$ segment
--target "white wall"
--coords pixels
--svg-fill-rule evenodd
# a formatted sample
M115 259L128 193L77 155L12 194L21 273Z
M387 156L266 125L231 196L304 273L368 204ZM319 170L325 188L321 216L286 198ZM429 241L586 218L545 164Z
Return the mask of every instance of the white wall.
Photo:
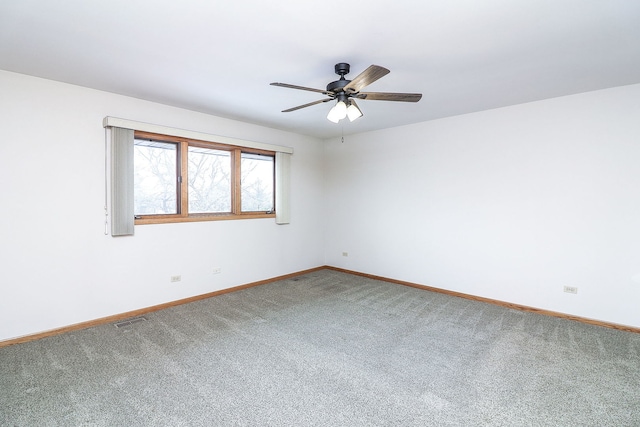
M467 293L612 322L640 327L640 163L640 85L621 87L346 137L343 145L339 140L325 141L71 85L0 71L0 341L327 264ZM104 131L100 124L106 115L293 147L292 224L278 227L271 219L136 226L136 236L116 238L104 235ZM578 295L563 294L562 285L578 286ZM182 274L182 283L170 284L169 275ZM214 267L222 267L222 274L212 275Z
M536 102L358 135L327 141L325 147L325 224L325 260L329 265L461 292L640 328L640 133L640 84ZM578 286L578 295L563 293L563 285Z
M0 264L0 340L30 334L319 266L323 264L322 235L322 142L316 139L117 95L12 73L0 71ZM279 226L271 219L225 221L137 226L135 236L114 238L104 235L104 132L102 120L106 115L220 135L293 147L292 168L292 224ZM183 275L180 284L169 283L170 275ZM223 270L218 276L211 273L216 266Z

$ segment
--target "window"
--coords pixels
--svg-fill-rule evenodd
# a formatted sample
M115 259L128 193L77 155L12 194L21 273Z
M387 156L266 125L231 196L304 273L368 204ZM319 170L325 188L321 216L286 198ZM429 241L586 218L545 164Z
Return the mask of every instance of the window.
M242 211L269 211L273 210L274 188L272 184L274 171L274 156L242 152L241 157L241 203Z
M184 138L136 131L134 135L134 209L136 224L250 218L274 217L274 182L275 152L239 147Z
M166 143L149 140L134 140L134 211L136 215L167 214L177 214L178 187L176 178L177 174L178 145L174 143Z
M188 146L188 173L189 213L223 213L232 211L232 187L231 176L232 164L231 159L233 152L208 148Z

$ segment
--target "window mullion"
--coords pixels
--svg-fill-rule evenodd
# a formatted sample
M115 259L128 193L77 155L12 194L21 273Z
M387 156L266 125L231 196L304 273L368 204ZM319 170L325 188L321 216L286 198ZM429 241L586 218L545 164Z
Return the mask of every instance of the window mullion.
M188 143L181 140L180 146L177 177L179 185L179 198L180 216L187 217L188 215Z
M232 197L232 213L237 215L241 213L241 149L234 149L232 152L232 181L231 185Z

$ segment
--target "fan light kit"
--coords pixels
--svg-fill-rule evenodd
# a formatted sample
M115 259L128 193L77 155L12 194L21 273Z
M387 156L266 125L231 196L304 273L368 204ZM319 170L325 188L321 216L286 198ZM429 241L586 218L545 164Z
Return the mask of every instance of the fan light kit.
M284 110L281 112L290 112L321 103L337 100L336 104L330 110L326 118L332 122L337 123L347 116L351 122L364 115L356 103L354 99L412 102L418 102L423 94L413 93L360 92L362 89L390 72L388 69L373 64L352 80L347 80L344 76L350 72L350 65L346 63L337 63L335 67L335 73L339 75L340 79L328 84L326 90L317 89L275 82L270 85L321 93L328 96L328 98Z
M327 116L327 119L335 123L338 123L342 119L346 117L352 122L363 115L362 111L359 109L354 100L348 99L345 95L340 95L338 101L334 107L332 107Z

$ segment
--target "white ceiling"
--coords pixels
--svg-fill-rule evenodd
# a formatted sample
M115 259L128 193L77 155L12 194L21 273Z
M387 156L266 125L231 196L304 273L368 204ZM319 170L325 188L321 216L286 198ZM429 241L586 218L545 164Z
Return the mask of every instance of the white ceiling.
M532 101L622 85L640 83L640 0L397 0L392 2L355 0L346 1L254 0L221 1L205 0L120 0L98 1L74 0L5 0L0 3L0 69L37 76L324 138L390 127ZM366 91L423 93L420 103L359 101L364 117L352 123L345 120L336 125L325 118L331 104L325 103L284 114L281 110L323 98L322 94L270 86L269 82L282 82L321 89L339 77L334 74L334 63L351 63L351 79L373 63L391 69L391 73L369 86Z

